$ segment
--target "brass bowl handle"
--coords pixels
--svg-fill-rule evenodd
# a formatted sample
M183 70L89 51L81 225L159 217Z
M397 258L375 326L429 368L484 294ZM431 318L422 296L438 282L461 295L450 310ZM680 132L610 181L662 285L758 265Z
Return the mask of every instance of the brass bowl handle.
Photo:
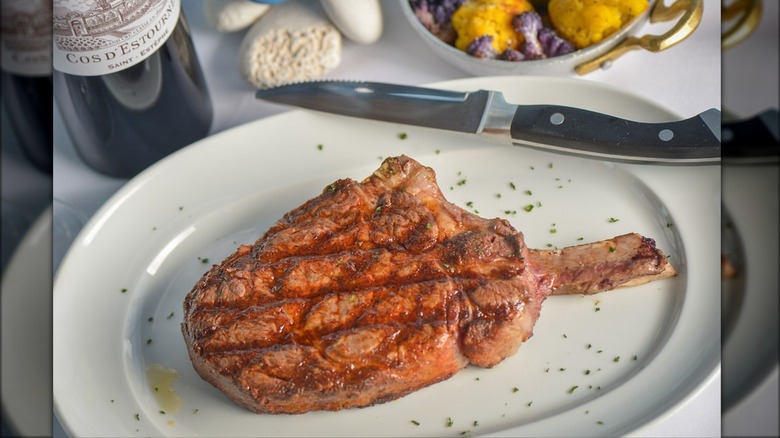
M738 44L748 37L757 27L762 15L762 4L761 0L737 0L729 5L725 5L722 0L721 18L722 22L738 19L733 26L723 31L721 38L721 44L722 50L728 49Z
M653 52L659 52L679 43L690 35L700 24L703 12L703 0L678 0L666 7L663 0L658 0L650 14L649 23L665 22L680 17L673 27L663 34L659 35L646 35L639 37L629 36L605 54L577 66L574 70L580 75L587 74L599 68L608 68L613 61L629 51L637 49L643 49Z

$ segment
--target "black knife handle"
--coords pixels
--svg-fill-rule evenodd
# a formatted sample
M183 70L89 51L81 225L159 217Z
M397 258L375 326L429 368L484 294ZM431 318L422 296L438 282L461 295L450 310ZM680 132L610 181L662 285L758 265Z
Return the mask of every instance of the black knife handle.
M704 161L719 161L721 153L720 137L714 134L712 128L703 120L702 115L679 121L656 123L642 123L581 109L554 105L520 105L516 111L511 124L511 137L520 143L529 142L576 150L587 156L611 158L631 157L631 162L638 158L653 161L699 160Z
M747 119L724 123L722 128L723 136L723 156L731 158L749 158L776 157L780 156L780 137L778 133L780 129L780 122L778 116L778 110L774 108L763 112L751 118Z

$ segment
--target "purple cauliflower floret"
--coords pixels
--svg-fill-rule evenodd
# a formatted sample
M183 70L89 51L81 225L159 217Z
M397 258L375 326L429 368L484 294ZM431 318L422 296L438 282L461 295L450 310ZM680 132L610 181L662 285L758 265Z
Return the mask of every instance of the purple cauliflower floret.
M436 21L440 23L449 23L452 15L461 5L466 0L428 0L429 8L433 14Z
M451 16L454 12L465 0L408 0L413 11L424 27L440 39L445 42L452 44L457 36L451 24Z
M508 48L499 56L499 59L507 61L521 61L525 59L525 57L520 51Z
M542 59L546 57L542 44L538 38L538 33L543 27L541 16L537 13L533 11L527 11L515 16L512 23L515 31L523 35L524 41L520 49L526 59Z
M470 55L478 58L487 59L495 59L498 55L492 45L493 36L489 35L483 35L476 38L467 46L466 52Z
M515 31L522 34L524 38L524 42L521 46L520 51L524 58L529 60L546 58L563 55L574 51L575 49L572 43L558 36L554 29L550 28L544 26L540 15L533 11L526 11L514 17L513 22L513 27Z
M557 34L553 29L544 27L538 32L538 39L542 45L544 52L547 57L553 57L567 54L572 52L576 49L573 44L557 35Z

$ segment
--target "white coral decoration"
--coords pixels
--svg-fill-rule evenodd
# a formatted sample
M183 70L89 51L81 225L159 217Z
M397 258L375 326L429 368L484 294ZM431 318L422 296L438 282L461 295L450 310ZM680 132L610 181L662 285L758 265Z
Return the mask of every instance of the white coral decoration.
M266 88L293 82L317 79L340 65L342 53L342 36L361 44L369 44L378 40L382 32L382 15L378 0L322 0L315 2L308 0L291 0L272 5L260 4L247 0L205 0L205 17L213 28L221 32L233 32L249 28L240 45L238 57L240 73L245 80L257 88Z

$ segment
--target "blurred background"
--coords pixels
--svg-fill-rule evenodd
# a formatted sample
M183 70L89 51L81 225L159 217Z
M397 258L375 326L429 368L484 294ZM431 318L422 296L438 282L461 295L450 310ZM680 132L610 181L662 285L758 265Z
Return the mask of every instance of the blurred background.
M2 430L3 436L15 436L22 433L43 434L52 427L41 413L51 409L50 391L51 381L51 228L53 134L51 43L51 1L37 0L26 1L8 0L1 3L2 72L0 78L0 134L2 138L2 148L0 177L2 232L0 242L2 261L2 288L0 298L2 349ZM41 403L35 412L28 412L29 403L15 403L15 399ZM34 382L20 395L17 384ZM29 281L31 272L35 280ZM33 295L34 300L24 299Z
M778 61L778 1L724 0L722 12L723 49L722 54L723 163L722 172L723 224L722 248L724 256L733 262L731 275L724 268L722 319L722 431L724 436L778 436L778 259L778 199L778 157L780 153L778 111L780 104Z

